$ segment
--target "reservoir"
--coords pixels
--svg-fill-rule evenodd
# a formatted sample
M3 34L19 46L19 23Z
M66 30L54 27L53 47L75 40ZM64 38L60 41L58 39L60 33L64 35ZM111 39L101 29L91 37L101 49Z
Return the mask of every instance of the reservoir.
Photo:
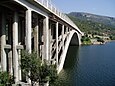
M60 73L59 76L59 80L56 82L58 83L57 86L115 86L115 41L111 42L109 42L103 45L87 45L76 47L78 46L70 46L68 51L65 63L64 68Z

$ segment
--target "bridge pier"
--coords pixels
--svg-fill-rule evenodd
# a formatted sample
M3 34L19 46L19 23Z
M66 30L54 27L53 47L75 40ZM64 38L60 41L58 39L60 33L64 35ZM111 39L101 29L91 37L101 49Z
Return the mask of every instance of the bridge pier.
M64 25L62 25L62 51L64 51Z
M9 66L8 70L11 75L13 75L13 52L11 48L9 49L8 50L8 58L7 56L8 60L8 66ZM9 32L8 36L9 34L8 39L8 44L11 45L12 45L12 35L13 33L12 28L13 24L12 26L12 20L14 19L10 18L9 19L9 24L8 22L9 27L8 25L9 29L8 27L8 34Z
M38 15L36 14L35 24L34 29L34 35L33 33L34 37L34 50L36 51L38 58L39 56L39 31L38 33L39 29L38 20Z
M14 16L13 19L14 17L13 22L13 64L14 72L15 82L18 82L19 80L19 79L18 76L19 78L18 73L19 67L18 58L18 54L16 46L18 45L18 13L16 12L14 12Z
M43 27L44 33L43 31L44 35L44 48L43 55L43 59L42 62L44 59L48 61L49 59L49 34L48 36L49 32L48 34L49 30L49 17L48 19L47 15L43 21Z
M53 38L54 33L53 32L53 28L54 30L53 25L55 25L51 22L53 21L49 21L49 61L51 61L50 64L52 61L51 62L52 58L52 46L54 41Z
M31 52L31 36L32 24L32 20L31 16L32 18L32 13L30 9L29 8L26 12L26 49L30 54Z
M1 20L2 18L1 27L1 65L2 71L6 71L7 70L7 66L6 55L4 47L6 44L6 29L5 31L6 27L6 16L5 18L6 14L3 10L2 12L2 13L1 17L2 15Z
M57 21L56 26L56 59L57 71L58 69L58 33L59 23Z

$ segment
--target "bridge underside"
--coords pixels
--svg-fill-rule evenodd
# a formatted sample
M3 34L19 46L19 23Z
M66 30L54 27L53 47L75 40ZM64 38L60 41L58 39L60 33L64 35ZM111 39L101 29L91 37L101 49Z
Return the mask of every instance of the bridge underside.
M61 54L59 61L58 70L58 74L63 68L66 57L67 52L70 45L79 46L81 44L80 37L80 36L77 31L73 30L71 31L70 31L67 37L66 43L64 47L65 47L62 53Z
M0 0L0 64L2 71L6 71L13 75L15 78L15 83L19 82L19 81L23 80L23 78L20 66L21 62L20 63L21 57L21 50L27 50L30 54L33 50L37 52L38 57L42 59L42 62L45 58L50 64L56 64L57 66L58 72L60 72L63 67L66 55L69 45L80 45L80 41L81 33L74 28L69 24L61 19L57 16L42 6L40 4L30 0Z
M76 45L76 46L80 45L79 38L78 39L78 34L75 32L72 37L71 40L70 45L74 45L72 46Z

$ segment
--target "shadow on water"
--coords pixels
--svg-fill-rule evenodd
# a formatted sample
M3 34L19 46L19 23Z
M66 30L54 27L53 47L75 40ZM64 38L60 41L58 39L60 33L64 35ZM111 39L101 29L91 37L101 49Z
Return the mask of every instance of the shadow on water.
M76 79L72 77L72 74L75 74L72 72L76 72L74 70L74 68L76 68L79 58L78 59L79 51L79 46L70 46L67 53L66 58L64 65L64 67L62 71L60 72L58 82L57 80L58 85L55 86L74 86L76 85L71 85L75 83L70 83L74 80Z
M70 46L67 53L66 58L64 65L64 69L66 69L64 70L72 68L73 69L75 65L75 63L78 61L79 57L78 59L79 51L79 46Z
M103 45L96 45L80 46L81 47L74 46L70 46L69 48L65 62L64 69L60 72L58 82L57 80L57 85L53 85L56 86L115 86L115 42L109 42Z

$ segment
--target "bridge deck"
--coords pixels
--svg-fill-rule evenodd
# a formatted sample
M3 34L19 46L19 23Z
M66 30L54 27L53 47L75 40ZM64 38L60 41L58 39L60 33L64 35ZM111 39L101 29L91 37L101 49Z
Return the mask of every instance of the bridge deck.
M81 34L83 34L73 22L68 16L61 12L53 5L51 4L53 3L49 2L49 0L33 0L39 4L52 13L65 22L74 28Z

